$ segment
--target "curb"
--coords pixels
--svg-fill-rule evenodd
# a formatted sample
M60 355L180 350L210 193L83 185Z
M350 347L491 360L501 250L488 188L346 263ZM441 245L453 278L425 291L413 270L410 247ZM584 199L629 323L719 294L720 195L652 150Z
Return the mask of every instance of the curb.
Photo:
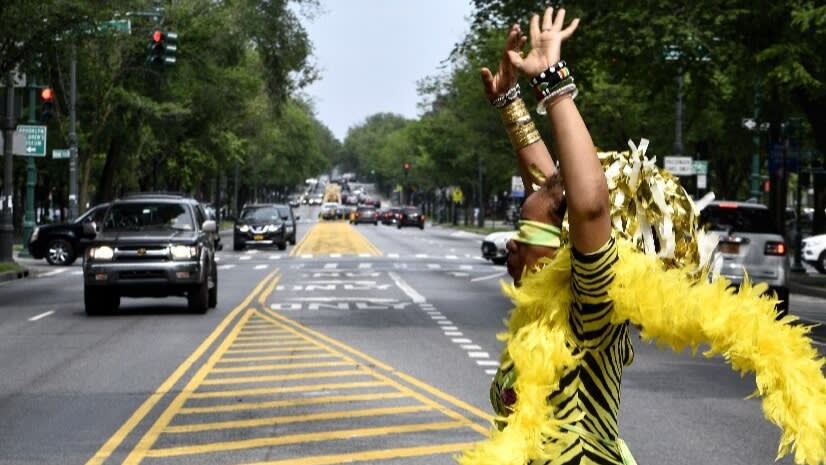
M30 273L28 269L25 269L17 271L12 271L0 272L0 282L4 282L28 277Z

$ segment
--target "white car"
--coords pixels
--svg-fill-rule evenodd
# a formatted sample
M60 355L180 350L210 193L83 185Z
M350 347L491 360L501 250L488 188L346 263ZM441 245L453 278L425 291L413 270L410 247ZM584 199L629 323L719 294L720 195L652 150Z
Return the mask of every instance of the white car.
M518 231L504 231L502 232L495 232L488 235L484 238L481 247L482 257L500 265L506 262L508 253L506 246L507 243Z
M808 237L802 240L802 257L804 261L812 265L821 273L826 274L826 234L817 235Z

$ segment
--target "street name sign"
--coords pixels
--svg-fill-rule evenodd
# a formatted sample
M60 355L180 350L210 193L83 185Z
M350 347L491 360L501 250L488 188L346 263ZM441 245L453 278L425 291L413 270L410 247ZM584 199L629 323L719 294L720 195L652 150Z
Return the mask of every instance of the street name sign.
M676 176L690 176L694 174L692 162L692 158L684 156L664 156L664 168L672 174Z
M521 176L512 176L511 183L511 198L524 198L525 194L525 190L523 182Z
M66 159L70 158L71 154L70 150L68 149L53 149L52 154L52 159Z
M694 160L692 163L693 172L697 175L707 175L708 167L708 161L704 160Z
M18 138L17 134L21 134L24 140L24 146L22 151L13 151L16 155L44 157L46 153L47 131L47 127L40 125L19 125L16 130L15 137Z

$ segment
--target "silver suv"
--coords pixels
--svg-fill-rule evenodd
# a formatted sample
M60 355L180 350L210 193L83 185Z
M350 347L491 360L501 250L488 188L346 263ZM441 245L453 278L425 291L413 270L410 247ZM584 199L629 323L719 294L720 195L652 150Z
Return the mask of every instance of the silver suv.
M777 307L779 314L784 316L788 311L788 290L789 264L788 249L782 234L775 224L766 206L753 203L726 201L714 201L703 209L700 216L701 225L708 231L717 233L720 241L714 253L712 275L725 277L735 285L741 284L746 273L753 283L768 283L770 292L775 292L781 301Z

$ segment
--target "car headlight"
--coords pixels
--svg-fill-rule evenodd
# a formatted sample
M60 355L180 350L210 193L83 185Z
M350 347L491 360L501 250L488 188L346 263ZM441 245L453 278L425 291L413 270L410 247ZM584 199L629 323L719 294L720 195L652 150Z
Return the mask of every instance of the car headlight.
M277 232L281 229L281 225L280 224L276 225L274 224L270 224L265 227L265 232Z
M114 248L107 246L100 246L98 247L94 247L89 250L89 258L93 260L104 261L108 261L113 259L114 255Z
M194 258L198 255L198 248L195 246L179 245L175 245L170 247L170 253L174 261L175 260L188 260Z
M236 227L241 231L239 232L245 233L249 231L249 226L247 225L241 225Z
M30 237L30 242L35 242L37 239L39 231L39 227L35 227Z

